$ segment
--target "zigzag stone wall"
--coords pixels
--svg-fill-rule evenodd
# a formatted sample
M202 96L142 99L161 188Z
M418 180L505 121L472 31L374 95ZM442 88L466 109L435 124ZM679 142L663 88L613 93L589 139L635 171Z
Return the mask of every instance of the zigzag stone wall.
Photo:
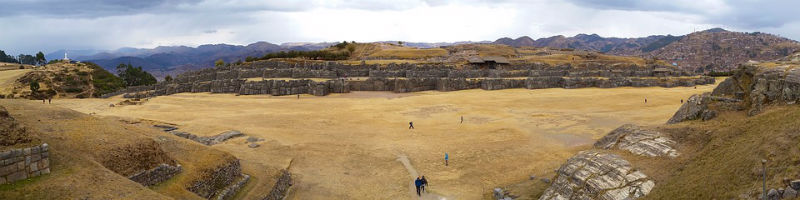
M391 64L385 66L377 65L344 65L331 62L323 63L288 63L268 61L259 61L236 66L204 69L180 74L172 82L162 82L154 85L130 87L118 92L109 94L104 97L123 95L128 98L144 98L186 92L230 93L242 95L255 95L259 94L280 95L310 94L320 96L332 93L346 93L352 91L377 91L414 92L430 90L449 91L480 88L486 90L495 90L513 88L572 88L595 87L607 88L624 86L641 87L659 86L664 87L690 86L714 83L714 79L709 77L692 77L691 73L661 66L642 67L634 65L623 66L619 65L610 66L599 64L588 64L574 67L570 65L552 66L537 63L521 65L502 66L498 69L477 69L473 68L461 69L453 66L437 65ZM304 78L323 78L331 80L315 81ZM260 81L245 81L253 78L264 78ZM273 78L286 78L292 80L277 80Z

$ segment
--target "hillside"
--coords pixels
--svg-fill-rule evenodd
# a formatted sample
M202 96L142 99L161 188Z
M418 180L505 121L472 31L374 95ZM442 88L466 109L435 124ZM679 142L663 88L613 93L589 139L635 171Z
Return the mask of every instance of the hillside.
M670 42L664 42L663 46L652 51L627 52L613 51L609 53L624 55L639 55L647 57L653 57L666 60L677 63L681 67L706 71L728 71L733 69L740 64L750 60L763 61L769 61L787 56L800 49L800 43L795 41L770 34L757 32L753 33L748 33L724 31L703 31L686 35Z
M222 181L221 177L211 174L232 162L238 163L237 159L229 154L159 131L146 121L115 118L101 118L51 105L42 105L34 101L16 100L0 100L0 114L7 116L0 119L4 123L15 118L32 136L48 144L50 149L50 174L0 186L0 199L205 199L190 191L192 187L200 181ZM182 167L178 175L169 174L170 180L149 188L129 178L137 172L144 171L162 164L175 165Z
M674 63L683 68L700 72L721 71L728 71L734 69L737 65L751 60L764 61L777 59L788 55L800 49L800 43L792 40L771 34L755 32L751 33L733 32L718 28L716 28L681 36L659 35L637 38L617 38L611 37L607 38L594 34L579 34L573 37L556 36L534 40L526 36L515 39L503 38L496 40L494 44L504 44L516 47L528 46L558 48L567 48L602 52L614 55L629 56L635 56L665 60L670 63Z
M545 38L541 38L534 40L527 36L520 37L516 39L506 38L500 38L493 43L498 44L503 44L515 47L531 46L536 47L565 48L584 50L603 52L622 51L633 49L638 49L643 48L647 45L668 36L657 35L640 38L616 38L612 37L606 38L600 36L596 34L586 35L588 34L579 34L572 37L566 37L561 35Z
M32 99L53 98L79 98L98 97L103 94L115 91L124 87L122 80L104 69L91 63L54 63L32 69L14 70L10 70L0 71L0 82L5 83L0 89L0 95L6 98L28 98ZM32 82L37 82L40 88L37 93L33 93L30 86Z

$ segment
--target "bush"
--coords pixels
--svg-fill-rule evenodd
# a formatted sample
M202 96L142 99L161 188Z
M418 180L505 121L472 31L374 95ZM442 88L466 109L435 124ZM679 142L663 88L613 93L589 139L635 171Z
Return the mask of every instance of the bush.
M81 71L77 73L77 75L82 76L88 76L89 74L90 73L83 71Z
M35 93L40 89L40 85L39 85L38 81L34 81L36 80L30 82L30 90Z
M21 66L20 64L19 69L25 69L25 68L22 64Z

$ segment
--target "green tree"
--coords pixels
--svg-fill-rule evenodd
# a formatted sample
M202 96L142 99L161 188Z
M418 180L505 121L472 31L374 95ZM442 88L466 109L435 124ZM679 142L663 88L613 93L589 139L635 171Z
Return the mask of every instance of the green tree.
M35 56L37 64L43 65L44 64L45 64L47 60L46 59L44 54L40 51L35 55Z
M215 60L215 66L217 67L222 66L226 65L225 64L224 60L220 59L219 58L216 62Z
M35 80L30 82L30 90L34 93L35 93L40 89L40 85L39 85L38 81Z
M135 67L130 64L124 65L126 64L121 64L117 66L117 73L124 82L126 86L130 86L151 85L157 83L157 81L154 76L147 72L143 70L141 66Z
M170 82L174 79L169 75L168 75L163 79L167 82Z
M347 51L351 54L355 51L356 46L353 44L352 45L348 45L347 47Z

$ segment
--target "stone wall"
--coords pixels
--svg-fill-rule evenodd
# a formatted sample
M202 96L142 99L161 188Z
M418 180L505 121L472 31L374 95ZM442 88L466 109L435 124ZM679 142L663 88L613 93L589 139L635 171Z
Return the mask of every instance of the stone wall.
M332 93L346 93L350 91L378 91L411 92L432 90L449 91L479 88L489 90L516 88L536 89L541 88L575 88L594 87L609 88L626 86L641 87L659 86L664 87L689 86L713 83L715 79L708 77L690 77L691 73L661 66L642 67L633 65L629 66L590 64L574 67L570 65L554 66L535 64L504 66L499 69L460 69L453 66L436 65L390 64L385 66L375 65L344 65L333 62L319 63L287 63L267 61L259 61L238 66L211 68L183 73L170 82L163 82L149 86L130 87L122 91L106 95L110 96L122 94L127 98L144 98L186 92L230 93L244 95L268 94L273 95L286 95L307 94L322 96ZM327 78L332 80L320 81L308 80L303 78ZM266 79L259 81L245 81L246 78L260 78ZM272 78L285 78L293 80L276 80Z
M187 189L201 197L208 199L211 199L223 194L224 189L235 183L236 180L243 176L238 158L237 159L215 169L206 171L204 176L190 183Z
M131 180L145 186L149 186L157 184L167 180L182 171L182 166L178 164L173 166L166 164L160 164L154 168L137 173L128 177Z
M266 200L279 200L283 199L286 195L289 189L293 183L292 182L291 173L288 172L288 170L282 170L280 176L273 187L269 194L263 199Z
M0 184L12 183L16 181L27 179L50 173L49 150L48 146L45 142L44 144L32 147L8 150L0 153Z

